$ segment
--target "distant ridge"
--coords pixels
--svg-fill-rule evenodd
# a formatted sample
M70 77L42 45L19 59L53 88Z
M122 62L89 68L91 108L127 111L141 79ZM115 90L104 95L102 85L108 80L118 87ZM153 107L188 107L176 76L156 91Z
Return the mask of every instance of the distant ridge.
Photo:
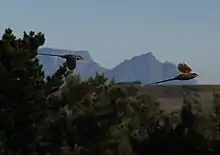
M160 80L167 79L176 76L178 73L178 71L175 64L167 61L163 63L156 59L152 52L142 54L138 56L135 56L128 60L125 60L111 69L107 69L101 66L96 62L92 59L88 51L82 50L69 50L49 48L41 48L38 52L42 53L65 54L78 54L84 57L87 62L78 62L76 69L75 74L80 74L83 79L86 79L91 76L95 76L97 72L100 73L104 73L107 77L111 79L114 77L115 81L121 83L132 81L138 81L144 84L146 84ZM40 60L44 67L46 75L52 75L59 67L65 60L57 57L38 56ZM197 80L192 80L188 81L175 81L169 82L166 84L197 84Z

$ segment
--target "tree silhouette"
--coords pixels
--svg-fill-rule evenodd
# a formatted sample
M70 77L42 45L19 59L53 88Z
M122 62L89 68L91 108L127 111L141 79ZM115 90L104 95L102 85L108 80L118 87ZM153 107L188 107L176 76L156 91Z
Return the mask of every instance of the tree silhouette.
M23 38L16 38L13 33L11 29L6 29L0 41L0 88L0 117L1 125L0 129L3 134L1 134L2 144L4 147L3 151L7 153L11 151L18 152L22 154L27 154L31 151L35 150L36 136L39 131L39 127L47 112L47 104L46 99L49 94L57 90L53 89L61 86L62 82L60 77L65 71L65 67L61 68L56 72L54 76L49 77L47 81L44 80L44 73L42 70L42 65L39 64L39 61L36 57L37 52L38 48L44 44L45 39L43 33L38 33L36 34L32 31L28 33L24 32Z
M38 59L36 57L38 48L44 44L45 39L42 33L35 34L34 32L24 33L22 38L16 38L11 29L6 29L0 41L0 119L1 123L0 128L0 150L2 154L15 154L24 155L35 154L44 155L48 154L67 155L71 154L80 155L143 155L147 154L162 155L166 153L173 155L217 154L220 152L219 141L220 136L219 131L219 93L214 93L213 107L209 110L201 106L196 97L189 91L185 96L183 106L181 110L171 114L165 112L160 109L160 104L148 94L141 91L140 86L131 83L125 84L115 83L114 79L109 82L105 75L97 73L95 77L83 81L79 75L73 75L69 72L65 63L52 76L44 77L44 73Z

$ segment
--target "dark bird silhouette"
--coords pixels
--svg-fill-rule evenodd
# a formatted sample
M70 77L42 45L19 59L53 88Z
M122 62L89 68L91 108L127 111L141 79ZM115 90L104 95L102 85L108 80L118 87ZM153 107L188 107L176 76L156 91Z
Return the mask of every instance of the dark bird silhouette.
M66 59L66 63L69 70L74 70L76 67L76 60L84 60L82 56L78 55L58 55L52 54L38 53L38 55L53 56L54 56Z
M186 80L190 80L195 78L199 75L197 73L193 73L191 72L192 70L189 66L184 63L181 63L177 65L178 70L182 73L180 74L175 77L168 79L152 83L149 84L157 84L166 82L170 81L179 80L181 81Z

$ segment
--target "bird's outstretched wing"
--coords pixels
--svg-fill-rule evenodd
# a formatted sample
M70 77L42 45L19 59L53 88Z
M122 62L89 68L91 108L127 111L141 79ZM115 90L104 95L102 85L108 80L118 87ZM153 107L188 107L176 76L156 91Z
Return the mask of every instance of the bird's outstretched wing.
M178 70L182 73L190 73L192 71L190 67L184 63L179 63L177 66Z
M38 55L42 55L51 56L62 57L62 55L50 54L42 53L38 53Z

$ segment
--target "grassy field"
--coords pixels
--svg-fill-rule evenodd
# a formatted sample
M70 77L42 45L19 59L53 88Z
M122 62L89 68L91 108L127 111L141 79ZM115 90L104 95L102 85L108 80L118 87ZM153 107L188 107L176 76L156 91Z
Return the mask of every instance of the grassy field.
M142 92L146 92L150 94L160 102L161 108L168 112L170 112L175 111L180 109L183 103L183 95L190 91L192 93L197 94L197 98L200 103L204 106L208 108L209 108L212 102L213 98L213 93L219 91L220 93L220 85L146 85L140 88Z

